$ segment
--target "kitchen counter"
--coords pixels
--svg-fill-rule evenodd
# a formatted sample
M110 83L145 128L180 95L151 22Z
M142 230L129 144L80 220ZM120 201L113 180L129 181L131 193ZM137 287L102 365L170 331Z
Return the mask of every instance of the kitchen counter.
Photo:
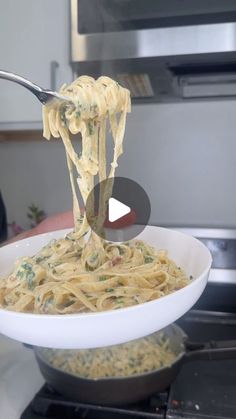
M21 343L17 342L2 335L0 335L0 418L15 419L19 419L20 415L34 395L40 388L44 382L44 381L41 375L32 350L24 347Z

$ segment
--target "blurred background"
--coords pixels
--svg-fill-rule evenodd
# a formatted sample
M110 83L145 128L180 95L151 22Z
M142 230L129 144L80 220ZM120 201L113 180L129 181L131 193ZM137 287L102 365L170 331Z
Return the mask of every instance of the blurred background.
M140 183L148 193L152 206L150 223L160 225L215 227L235 227L236 196L234 189L236 170L236 123L235 112L236 76L234 71L235 33L233 23L228 23L236 11L235 2L201 2L171 1L148 1L146 5L138 1L76 1L54 0L37 2L9 0L1 3L0 26L0 68L18 73L46 88L59 89L63 83L70 83L77 75L86 74L97 76L104 74L110 75L132 90L132 113L128 116L123 155L119 161L118 175L129 177ZM71 194L68 179L63 145L59 139L48 142L42 136L41 104L25 88L0 79L0 187L7 211L9 224L27 228L40 217L37 212L48 215L71 208ZM28 209L33 204L36 209L36 215ZM193 22L195 31L186 31Z

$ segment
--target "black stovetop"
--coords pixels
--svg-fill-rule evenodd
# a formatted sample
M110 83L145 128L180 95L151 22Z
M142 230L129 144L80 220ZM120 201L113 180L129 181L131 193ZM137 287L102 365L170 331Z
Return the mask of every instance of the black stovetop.
M32 401L22 414L21 419L76 419L80 418L95 419L122 419L135 418L178 419L182 418L189 419L236 419L236 359L216 361L191 361L184 364L177 378L166 392L156 394L139 404L119 407L106 407L75 402L65 398L46 385L37 393ZM213 340L228 340L236 338L236 315L195 311L191 311L177 322L185 331L192 341L203 342Z

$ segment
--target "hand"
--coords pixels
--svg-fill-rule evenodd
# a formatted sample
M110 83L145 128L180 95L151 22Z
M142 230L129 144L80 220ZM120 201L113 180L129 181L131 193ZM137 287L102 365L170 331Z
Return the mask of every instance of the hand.
M68 212L59 213L52 216L48 217L31 230L25 231L16 236L4 243L4 245L33 236L44 233L56 230L67 228L72 228L74 224L72 211L68 211Z
M74 224L72 210L71 211L61 213L48 217L40 223L34 228L30 230L23 232L4 243L4 245L33 236L44 233L57 230L69 228L73 228ZM134 224L136 218L135 214L132 210L130 213L118 220L113 223L111 223L107 220L105 223L106 226L110 228L123 228L130 225Z

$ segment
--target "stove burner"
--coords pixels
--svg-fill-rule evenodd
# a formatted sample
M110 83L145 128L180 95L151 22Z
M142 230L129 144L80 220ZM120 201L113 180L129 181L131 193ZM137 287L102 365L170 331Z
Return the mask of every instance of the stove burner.
M236 380L236 360L208 361L193 361L185 364L171 387L166 419L180 418L215 419L236 419L236 400L235 396Z
M80 418L87 419L112 419L149 418L162 419L164 418L167 405L168 396L168 392L164 393L159 393L144 401L134 405L118 407L111 407L88 404L81 403L67 399L56 392L49 386L46 383L37 394L32 401L22 414L20 419L40 419L44 418L51 419L76 419Z

